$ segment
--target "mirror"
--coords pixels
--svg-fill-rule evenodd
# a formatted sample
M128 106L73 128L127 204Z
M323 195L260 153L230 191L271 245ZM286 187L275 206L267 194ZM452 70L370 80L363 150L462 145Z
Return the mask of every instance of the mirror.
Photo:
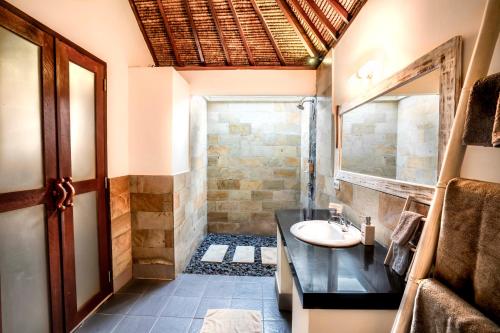
M435 70L384 94L367 103L361 105L342 115L342 155L341 166L343 170L419 184L434 185L437 180L437 170L439 131L439 71Z
M458 35L416 60L405 68L375 85L365 95L354 101L340 106L336 114L339 134L336 179L341 180L405 198L410 195L420 202L430 204L450 133L461 87L461 63L462 39Z

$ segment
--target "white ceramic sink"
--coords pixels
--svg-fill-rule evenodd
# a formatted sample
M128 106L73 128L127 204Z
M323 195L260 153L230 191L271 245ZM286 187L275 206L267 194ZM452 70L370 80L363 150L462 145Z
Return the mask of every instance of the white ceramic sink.
M310 244L331 247L348 247L356 245L361 242L361 234L359 230L352 226L348 226L348 231L343 232L340 225L323 220L311 220L307 221L299 222L291 226L290 231L295 237Z

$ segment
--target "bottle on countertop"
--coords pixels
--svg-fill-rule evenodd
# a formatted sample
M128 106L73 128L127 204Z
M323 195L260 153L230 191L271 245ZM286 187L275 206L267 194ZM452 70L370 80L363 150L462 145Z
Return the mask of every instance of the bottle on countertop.
M369 216L364 216L363 218L363 222L361 226L361 242L365 245L374 245L375 237L375 226L371 225L371 217Z

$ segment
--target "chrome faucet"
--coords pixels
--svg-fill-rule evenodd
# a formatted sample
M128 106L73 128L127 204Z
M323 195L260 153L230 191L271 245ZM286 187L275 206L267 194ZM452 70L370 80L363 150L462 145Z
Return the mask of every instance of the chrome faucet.
M349 228L349 221L343 217L343 214L339 213L338 212L336 208L331 208L329 209L330 215L330 217L328 221L329 224L335 223L341 226L342 233L343 232L347 232Z

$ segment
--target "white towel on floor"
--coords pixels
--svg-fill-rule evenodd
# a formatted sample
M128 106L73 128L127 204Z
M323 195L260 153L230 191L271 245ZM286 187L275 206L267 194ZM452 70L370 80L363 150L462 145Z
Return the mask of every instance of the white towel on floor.
M254 263L254 258L255 248L252 246L237 246L232 260L233 262L242 263Z
M262 333L263 330L262 325L262 316L260 311L250 310L226 309L209 309L204 319L203 325L199 333L233 333L237 332L254 333Z

